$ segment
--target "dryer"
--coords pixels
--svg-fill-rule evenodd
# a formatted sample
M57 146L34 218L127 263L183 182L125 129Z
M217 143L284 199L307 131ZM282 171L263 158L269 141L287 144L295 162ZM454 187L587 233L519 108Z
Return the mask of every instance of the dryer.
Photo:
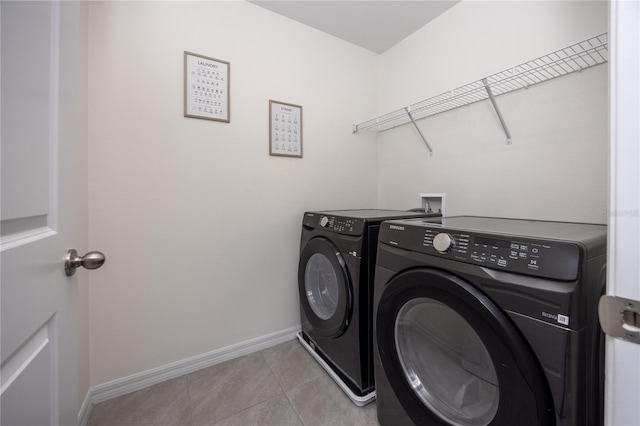
M383 221L396 218L414 218L428 216L423 212L369 209L365 210L343 210L306 212L303 217L298 276L301 322L301 332L297 335L300 341L320 363L357 405L365 405L375 398L372 354L373 344L372 329L373 283L379 224Z
M603 337L597 318L597 305L605 283L606 245L606 225L600 225L461 216L431 220L395 220L382 223L380 229L374 295L375 370L378 418L380 425L557 425L590 426L603 424Z

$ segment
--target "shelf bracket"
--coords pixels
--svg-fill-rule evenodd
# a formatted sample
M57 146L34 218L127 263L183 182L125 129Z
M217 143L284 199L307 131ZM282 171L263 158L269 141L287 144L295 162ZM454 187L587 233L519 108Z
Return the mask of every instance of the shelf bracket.
M421 131L417 125L410 111L409 107L405 107L404 109L406 113L410 119L412 123L418 132L420 136L424 142L429 152L429 156L433 156L433 152L429 144Z
M491 102L496 112L504 131L507 138L507 143L509 146L512 142L512 138L509 130L505 122L498 106L495 100L494 96L488 83L486 78L482 78L482 82L488 95Z

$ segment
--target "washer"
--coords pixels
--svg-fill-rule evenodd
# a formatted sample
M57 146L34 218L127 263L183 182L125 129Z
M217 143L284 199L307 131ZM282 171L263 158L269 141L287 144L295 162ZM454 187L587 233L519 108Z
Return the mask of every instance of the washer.
M597 318L597 303L604 290L606 253L606 225L599 225L460 216L431 220L397 220L385 222L380 226L374 295L375 370L378 418L380 425L567 425L582 426L600 425L603 421L603 337Z
M426 213L390 210L337 210L332 211L306 212L303 218L298 276L301 319L301 331L298 336L301 342L329 373L357 405L365 405L375 398L372 355L373 345L372 329L373 283L379 225L385 219L426 217Z

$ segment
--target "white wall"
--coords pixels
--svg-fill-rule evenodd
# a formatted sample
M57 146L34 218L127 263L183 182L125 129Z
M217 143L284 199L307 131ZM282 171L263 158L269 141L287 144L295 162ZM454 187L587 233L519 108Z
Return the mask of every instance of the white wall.
M435 151L431 158L411 125L381 133L350 133L352 124L443 92L607 30L607 2L494 2L464 1L398 45L379 56L242 1L212 2L89 2L89 246L106 252L107 264L90 275L91 385L96 385L297 325L299 320L296 276L301 214L306 210L367 207L406 208L417 206L420 192L446 192L447 214L470 214L606 222L607 160L607 67L602 66L497 99L515 140L509 147L488 101L418 122ZM183 118L183 52L187 50L231 62L231 124ZM304 105L304 159L268 156L268 99Z
M380 206L410 207L418 203L420 192L446 193L446 215L464 214L606 223L608 163L607 98L607 65L600 66L496 98L513 138L510 147L489 100L419 121L418 125L435 152L432 158L411 124L379 134L380 175ZM607 31L608 11L606 1L503 2L463 1L429 24L382 55L379 79L380 113L385 113L455 88Z
M89 137L90 247L106 252L107 264L91 274L91 385L95 385L298 325L297 263L301 219L304 210L377 206L377 147L374 134L354 137L350 130L355 118L376 115L377 55L244 2L89 2ZM231 62L231 120L229 124L183 117L183 52L187 50ZM268 152L268 99L303 105L304 159L269 157Z

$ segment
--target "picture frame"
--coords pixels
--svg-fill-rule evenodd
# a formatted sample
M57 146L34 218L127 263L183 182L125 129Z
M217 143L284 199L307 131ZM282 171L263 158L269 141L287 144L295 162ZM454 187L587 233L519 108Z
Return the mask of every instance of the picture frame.
M184 51L184 116L189 117L230 123L230 63L225 61L186 51Z
M273 100L269 100L269 121L270 125L269 134L269 154L272 156L281 156L303 158L303 121L302 106Z

